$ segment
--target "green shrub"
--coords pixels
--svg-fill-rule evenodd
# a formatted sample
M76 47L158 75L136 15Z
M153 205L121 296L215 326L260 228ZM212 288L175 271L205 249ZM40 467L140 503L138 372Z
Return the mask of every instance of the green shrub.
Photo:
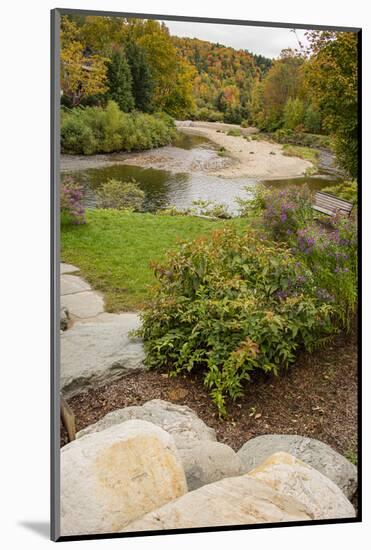
M356 127L353 131L353 135L350 139L346 130L343 134L339 134L333 137L332 145L338 164L345 170L349 177L354 178L358 178L358 132Z
M282 144L288 144L302 146L322 148L331 149L331 141L330 137L325 135L313 134L301 132L295 132L291 130L287 129L280 129L269 135L275 141Z
M345 181L333 186L326 187L321 190L326 193L332 194L342 199L347 200L357 206L358 200L358 194L357 183L355 179L350 181Z
M189 211L190 214L193 214L207 216L224 219L230 219L231 215L228 209L227 205L213 201L203 200L195 200L192 202L193 206Z
M274 134L274 136L275 140L279 143L289 143L291 138L293 134L293 130L286 128L281 128L283 129L278 129Z
M81 154L88 155L94 153L97 147L96 140L92 128L86 125L86 124L82 117L77 114L80 110L74 109L69 115L63 114L62 116L61 129L61 142L62 152L66 153Z
M309 350L325 341L330 334L337 330L332 321L333 306L319 295L311 271L283 246L266 240L251 231L242 236L231 229L222 229L213 233L211 237L202 237L190 243L183 243L178 251L169 253L167 263L152 266L159 282L153 289L151 300L142 314L143 325L140 331L146 349L148 366L154 368L167 368L174 374L195 370L203 373L205 385L211 390L211 396L221 415L226 414L226 397L237 398L243 394L243 383L251 378L256 370L277 374L294 362L296 349L303 347Z
M136 112L132 113L123 113L114 101L109 101L106 107L82 107L63 111L61 121L61 148L63 153L80 154L107 153L118 151L143 150L168 144L175 137L176 131L173 119L162 113L149 114Z
M211 109L206 107L202 107L194 112L191 118L195 120L199 120L213 122L223 122L224 118L224 114L222 112Z
M235 202L238 204L238 208L239 216L244 217L256 216L256 215L260 216L262 212L265 207L265 196L267 192L266 188L263 184L253 183L255 184L246 185L244 188L245 190L250 196L246 198L237 197Z
M171 205L167 207L160 209L156 211L156 215L165 216L184 216L189 214L189 210L180 210L175 206Z
M127 209L137 211L142 208L145 197L144 191L140 189L137 183L134 179L130 181L122 181L111 179L106 181L97 192L99 204L102 208L111 208L120 210Z
M290 98L286 103L284 110L284 128L293 130L300 125L303 124L304 118L305 109L303 101L298 98L292 99Z
M306 109L304 117L304 124L306 131L314 134L318 134L321 129L321 113L317 110L310 104Z
M241 130L238 128L236 129L232 129L227 132L228 137L229 136L240 137L242 134Z
M239 105L235 105L237 106L228 106L224 114L224 122L234 124L241 124L241 123L244 117L245 119L246 114L245 110Z

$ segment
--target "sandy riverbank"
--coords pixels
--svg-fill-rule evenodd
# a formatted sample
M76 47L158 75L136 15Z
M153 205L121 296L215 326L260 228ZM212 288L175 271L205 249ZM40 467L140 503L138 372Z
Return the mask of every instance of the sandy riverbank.
M220 147L224 147L226 154L234 161L210 173L227 177L243 177L267 179L289 178L303 175L307 169L312 167L312 163L306 160L295 157L284 156L282 146L278 144L273 144L266 141L244 139L255 132L255 129L242 129L242 136L231 136L226 133L234 126L220 123L179 121L177 125L181 131L201 135L212 141Z
M182 121L177 123L179 130L184 133L200 135L209 140L209 146L205 145L187 150L179 147L167 146L146 151L105 154L87 156L69 155L61 155L61 172L104 167L121 164L167 171L175 173L199 173L226 178L276 179L297 177L302 176L313 163L296 157L290 157L283 154L281 145L262 141L248 140L252 134L257 132L254 128L243 129L235 125L219 123ZM239 136L231 136L226 133L232 129L239 129L243 135ZM225 151L222 156L218 154L218 150L223 147Z

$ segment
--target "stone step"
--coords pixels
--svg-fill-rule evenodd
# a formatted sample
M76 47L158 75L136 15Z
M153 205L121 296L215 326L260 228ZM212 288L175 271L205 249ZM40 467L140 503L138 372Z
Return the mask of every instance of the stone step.
M79 319L87 319L95 317L104 312L104 301L102 297L95 292L89 291L85 291L72 294L61 295L61 306L66 307L71 315Z
M61 368L60 385L62 393L67 399L90 388L118 379L132 372L146 368L143 362L145 356L142 343L140 339L130 337L128 333L140 327L140 320L138 315L134 313L111 314L103 313L94 319L76 323L69 329L61 334Z

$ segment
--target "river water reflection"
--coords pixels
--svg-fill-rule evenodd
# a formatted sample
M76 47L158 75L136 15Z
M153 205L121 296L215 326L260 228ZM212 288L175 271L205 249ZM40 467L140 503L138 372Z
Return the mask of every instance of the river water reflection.
M226 205L231 213L235 214L239 211L236 201L238 197L247 198L250 194L246 187L260 183L270 187L278 187L283 188L291 184L297 184L306 183L311 189L316 190L335 183L340 180L326 170L319 176L261 181L251 178L225 178L218 176L211 176L198 171L192 173L168 171L163 169L147 168L121 163L97 168L92 168L70 172L62 172L61 178L62 182L67 176L72 175L75 181L83 185L85 192L85 207L96 207L96 190L107 180L113 178L123 181L134 178L146 195L144 210L153 211L171 206L181 209L192 207L193 200L209 200ZM203 159L209 155L215 157L215 150L208 141L198 136L187 135L171 147L177 156L182 156L182 149L189 159L190 151L195 160Z

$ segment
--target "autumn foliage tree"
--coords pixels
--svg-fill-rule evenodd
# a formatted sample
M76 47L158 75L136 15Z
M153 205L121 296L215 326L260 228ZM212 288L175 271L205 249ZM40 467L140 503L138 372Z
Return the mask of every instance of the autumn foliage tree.
M107 91L107 58L98 54L87 54L84 45L79 41L77 25L67 18L63 18L62 22L61 39L61 85L63 94L68 97L73 107L79 105L84 98L98 94L101 94Z
M256 65L252 56L249 52L242 50L236 50L230 47L194 38L182 38L173 36L172 40L179 55L196 69L196 75L193 81L193 93L196 105L195 117L199 116L208 120L219 120L218 113L225 122L241 123L242 119L248 117L248 104L250 100L254 80L261 73Z
M299 94L301 77L301 68L303 64L303 59L295 55L295 52L291 50L284 50L281 54L280 58L274 62L271 68L268 72L263 82L262 91L262 96L265 128L269 130L274 130L282 126L284 119L284 115L285 107L287 102L296 98Z
M194 107L193 82L196 72L192 64L179 56L166 26L154 20L115 18L104 16L64 16L62 20L62 30L61 75L63 94L69 98L72 106L77 106L87 98L102 97L115 100L125 112L135 108L145 112L164 111L176 117L186 116Z
M147 62L153 81L153 102L156 109L164 110L173 116L179 117L193 109L194 101L192 90L192 85L196 72L191 64L179 58L170 36L168 29L165 25L153 20L129 19L127 23L126 33L128 42L133 42L145 52Z
M312 31L308 33L310 57L305 69L305 76L312 95L321 110L324 125L328 132L333 135L335 152L339 163L353 178L357 177L358 166L357 162L358 154L358 106L357 97L358 93L357 52L357 34L349 32Z

